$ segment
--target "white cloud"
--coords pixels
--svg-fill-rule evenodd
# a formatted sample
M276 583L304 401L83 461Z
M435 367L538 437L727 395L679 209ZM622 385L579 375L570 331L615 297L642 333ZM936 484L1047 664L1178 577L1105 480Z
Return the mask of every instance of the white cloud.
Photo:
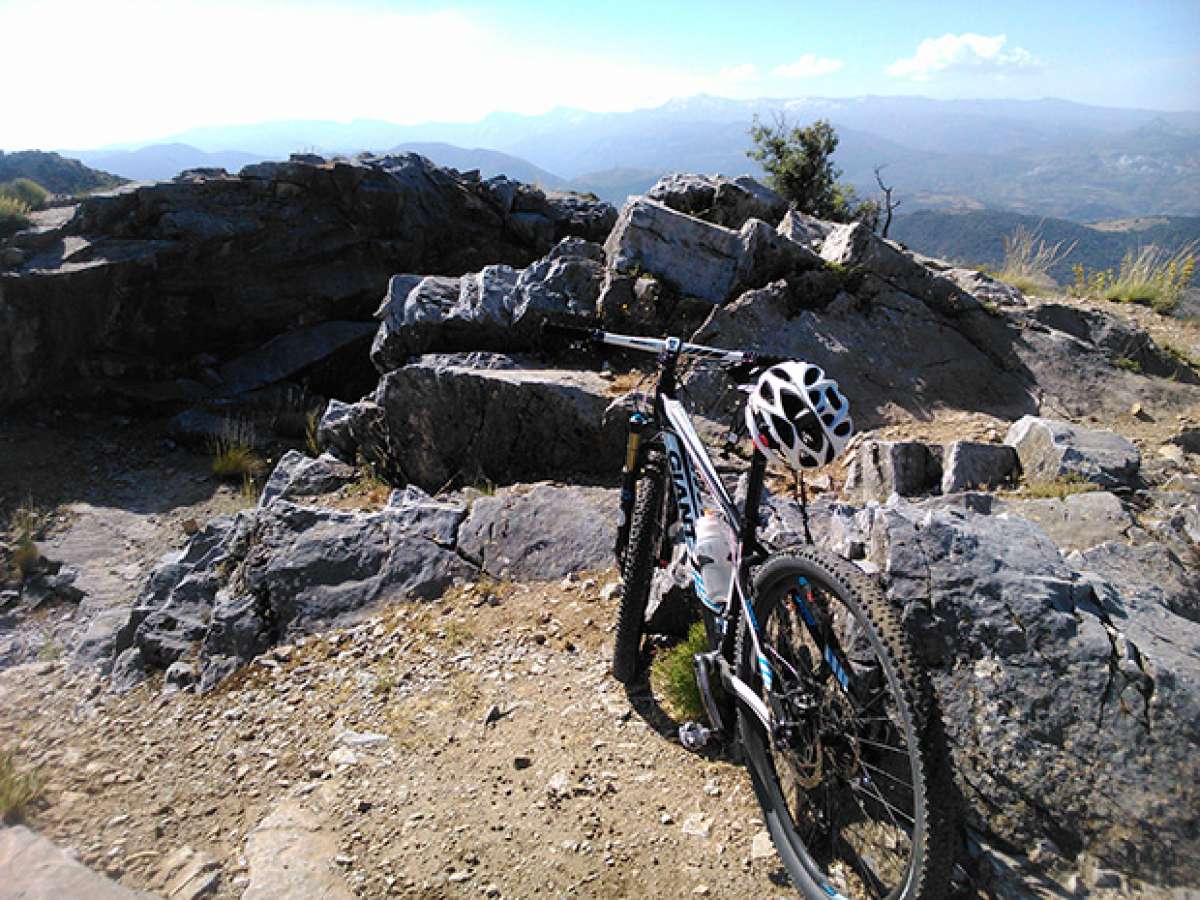
M912 57L899 59L886 68L887 74L898 77L906 77L918 81L927 81L939 74L951 72L1003 72L1034 68L1039 64L1028 51L1020 47L1006 48L1007 36L1003 34L988 36L971 33L964 33L959 35L949 34L923 40Z
M811 53L806 53L791 63L779 65L772 70L772 74L780 77L796 79L815 77L829 74L842 68L844 64L843 60L821 57Z
M495 110L539 115L557 105L600 111L628 110L702 92L732 95L752 94L760 72L750 63L722 69L676 66L546 44L523 44L520 37L465 12L446 9L429 14L400 14L380 4L349 4L323 0L302 4L277 0L0 0L0 34L52 36L55 64L47 65L44 41L10 40L0 55L0 83L17 87L5 96L5 115L0 121L0 149L86 149L117 142L151 141L200 125L249 124L274 120L371 118L403 123L476 120Z

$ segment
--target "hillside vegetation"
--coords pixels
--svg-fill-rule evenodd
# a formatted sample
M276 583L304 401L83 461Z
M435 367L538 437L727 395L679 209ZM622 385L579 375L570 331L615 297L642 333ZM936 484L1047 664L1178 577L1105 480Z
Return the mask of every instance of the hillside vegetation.
M112 188L125 183L126 179L88 167L78 160L63 157L57 153L32 150L6 153L0 150L0 182L9 182L23 178L29 178L52 193L65 194L79 194Z
M1073 266L1082 265L1088 270L1117 268L1126 254L1151 244L1172 252L1200 239L1200 217L1166 217L1086 225L1061 219L1043 218L1005 211L983 210L944 212L927 210L895 217L889 236L920 253L966 264L999 267L1004 261L1004 239L1020 228L1035 231L1049 245L1057 244L1072 248L1049 268L1049 274L1061 284L1071 283Z

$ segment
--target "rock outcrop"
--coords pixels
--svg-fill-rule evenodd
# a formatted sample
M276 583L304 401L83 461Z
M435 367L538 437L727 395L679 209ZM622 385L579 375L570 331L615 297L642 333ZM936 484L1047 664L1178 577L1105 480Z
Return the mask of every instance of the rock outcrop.
M567 195L554 195L501 178L481 181L436 166L416 154L326 162L318 158L249 166L237 177L218 172L126 189L85 199L68 222L51 232L14 236L15 265L0 274L0 405L97 387L108 381L162 381L197 374L192 359L206 352L226 359L285 332L326 321L369 320L382 286L397 270L454 276L492 264L527 265L567 235L603 241L616 215L609 205Z
M603 249L598 245L576 238L567 238L545 256L522 271L498 264L457 278L398 275L390 280L387 294L376 315L381 321L370 355L378 371L385 373L404 365L413 356L427 353L481 350L510 352L534 349L540 340L539 327L547 320L580 320L593 318L603 279Z
M594 371L551 368L523 358L491 354L425 356L384 376L375 392L348 415L352 421L347 430L357 437L357 452L397 484L415 483L430 491L485 481L503 484L554 477L581 476L587 480L610 475L622 452L626 416L614 404L607 382Z
M114 687L125 691L144 680L147 670L173 670L172 686L205 691L287 635L324 626L381 603L437 598L455 581L474 580L483 571L495 577L547 578L609 566L616 507L614 490L540 484L436 501L414 486L392 494L385 508L376 512L346 511L284 499L336 488L340 464L328 457L305 462L297 453L281 460L259 507L209 522L181 551L166 555L154 570L127 619L108 647Z
M750 219L760 219L773 226L778 224L788 211L788 203L779 194L747 176L731 177L676 173L662 177L645 195L649 199L696 218L732 229L739 229Z
M766 223L756 219L749 219L737 230L707 223L650 200L638 198L625 205L605 245L609 267L616 273L647 273L659 279L678 295L713 305L720 305L745 290L762 286L778 278L819 266L818 258L809 248L780 234Z

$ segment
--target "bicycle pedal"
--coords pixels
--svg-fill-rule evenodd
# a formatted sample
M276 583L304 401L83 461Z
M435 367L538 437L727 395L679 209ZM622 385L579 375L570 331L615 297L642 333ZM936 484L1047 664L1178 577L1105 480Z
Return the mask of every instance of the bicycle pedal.
M691 752L699 752L713 739L714 732L698 722L687 722L679 727L678 733L680 742L684 748Z

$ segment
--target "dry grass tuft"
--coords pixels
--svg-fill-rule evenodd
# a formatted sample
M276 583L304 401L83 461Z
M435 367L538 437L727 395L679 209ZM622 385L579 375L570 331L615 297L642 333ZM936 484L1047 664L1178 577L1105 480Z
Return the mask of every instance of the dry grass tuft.
M1074 250L1074 243L1064 250L1061 242L1049 246L1041 237L1040 228L1028 229L1022 224L1011 234L1003 238L1005 257L1003 265L995 277L1018 288L1022 293L1038 295L1054 292L1058 286L1048 272Z
M36 773L18 771L15 759L15 754L11 751L0 752L0 820L5 824L15 824L23 819L30 805L41 796L43 788L41 780Z
M41 555L36 543L36 537L42 523L43 515L34 504L32 499L28 499L13 513L12 528L14 548L11 559L11 566L16 577L22 581L32 574L41 559Z
M1069 292L1076 296L1147 305L1164 316L1174 310L1181 300L1195 272L1197 257L1200 253L1200 242L1193 242L1173 252L1151 245L1126 253L1118 270L1097 270L1089 273L1081 264L1073 267L1074 282Z
M242 482L244 488L247 481L253 483L266 472L266 463L256 450L257 436L253 424L245 420L235 419L226 421L221 434L210 442L210 450L213 456L212 470L215 475L223 480Z
M1071 495L1099 490L1099 485L1089 481L1078 475L1067 475L1051 481L1026 483L1007 495L1017 499L1057 499L1061 500Z

